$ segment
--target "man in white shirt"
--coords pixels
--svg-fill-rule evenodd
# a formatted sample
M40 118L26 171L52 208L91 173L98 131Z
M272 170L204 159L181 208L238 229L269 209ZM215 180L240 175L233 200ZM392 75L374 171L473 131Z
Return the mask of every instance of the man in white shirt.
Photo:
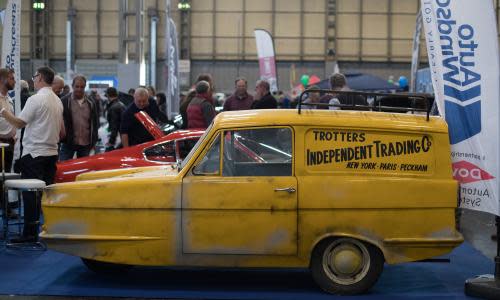
M29 97L24 108L18 118L9 111L6 101L0 101L0 115L16 128L21 128L26 127L22 143L23 145L23 155L20 161L21 178L28 179L38 179L43 180L47 184L53 184L56 168L56 164L58 156L58 144L60 136L64 134L63 117L63 108L60 100L51 89L51 85L55 75L54 71L48 67L40 67L33 77L34 86L38 93ZM23 192L24 213L24 228L22 237L11 242L28 242L35 241L38 233L38 223L40 211L37 207L40 207L40 198L37 199L38 203L34 202L35 195L31 192Z
M0 142L10 146L3 148L4 154L3 162L0 158L0 168L4 168L5 172L10 172L12 165L14 148L16 131L14 127L8 122L4 118L0 117ZM13 102L9 95L8 96L8 91L13 90L16 83L13 70L5 68L0 68L0 98L7 103L7 108L13 113ZM13 218L17 215L11 208L9 204L6 208L6 212L9 216L9 218ZM4 197L0 197L0 203L4 208L4 202L3 204ZM2 186L0 184L0 190L3 194ZM2 163L4 164L2 167Z
M5 153L4 161L5 163L5 171L10 172L12 164L13 156L13 148L15 143L16 129L6 120L2 117L0 117L0 142L5 143L10 145L4 149ZM13 113L13 102L9 95L8 96L8 91L14 89L16 83L13 70L5 68L0 68L0 97L6 104L6 109ZM1 166L1 159L0 161L0 168Z

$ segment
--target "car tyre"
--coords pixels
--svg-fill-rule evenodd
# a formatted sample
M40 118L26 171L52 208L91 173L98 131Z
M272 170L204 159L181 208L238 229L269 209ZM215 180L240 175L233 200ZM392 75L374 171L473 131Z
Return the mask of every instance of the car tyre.
M341 295L352 295L364 293L372 287L378 279L383 269L384 261L384 257L381 251L376 246L351 238L337 238L335 239L327 239L320 242L313 251L311 259L310 270L313 278L318 285L325 291L329 293Z
M82 258L81 259L82 261L88 269L98 274L109 275L114 275L127 272L133 267L130 265L120 264L105 262L98 261L90 259Z

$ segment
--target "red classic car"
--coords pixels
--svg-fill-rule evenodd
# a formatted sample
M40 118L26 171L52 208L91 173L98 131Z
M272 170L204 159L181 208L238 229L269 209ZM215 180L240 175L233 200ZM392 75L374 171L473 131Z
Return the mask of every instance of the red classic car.
M202 135L205 130L180 130L146 143L133 146L91 156L60 162L57 165L57 169L55 179L55 183L74 181L77 175L91 171L106 170L124 168L150 166L175 163L180 160L184 159L191 149Z
M88 172L93 171L138 167L172 164L177 162L182 161L205 131L201 129L185 130L181 130L165 135L147 113L139 112L135 116L155 139L155 140L137 145L112 151L91 156L66 161L58 163L55 179L55 183L74 181L77 175Z
M156 140L149 142L92 156L57 163L57 169L55 179L55 183L74 181L78 175L86 172L137 167L154 166L172 164L183 160L203 134L205 131L201 129L182 130L176 131L165 136L156 123L145 112L139 112L135 116ZM263 143L257 143L250 137L236 135L233 137L235 147L238 151L234 153L223 153L227 156L237 155L240 161L257 162L264 163L272 160L277 156L283 159L290 159L287 154L273 148ZM270 148L263 152L263 148ZM264 156L261 152L268 153ZM231 138L228 135L226 139ZM269 153L275 153L270 156Z

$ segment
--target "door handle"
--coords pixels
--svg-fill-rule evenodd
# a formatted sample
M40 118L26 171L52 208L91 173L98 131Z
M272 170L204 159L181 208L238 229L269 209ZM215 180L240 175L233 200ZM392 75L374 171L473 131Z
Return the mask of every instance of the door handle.
M278 188L274 189L274 191L279 192L281 191L291 193L295 193L296 191L296 189L292 187L287 187L289 188Z

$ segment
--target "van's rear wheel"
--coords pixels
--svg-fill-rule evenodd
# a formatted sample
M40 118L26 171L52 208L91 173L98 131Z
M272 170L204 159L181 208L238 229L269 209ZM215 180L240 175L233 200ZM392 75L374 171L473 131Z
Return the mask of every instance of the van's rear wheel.
M114 275L126 272L128 272L132 267L131 265L119 264L104 262L89 259L83 258L81 258L82 262L84 263L87 268L94 272L99 274Z
M376 247L370 244L351 238L340 238L336 239L328 239L321 242L316 246L312 254L310 269L313 277L316 282L324 291L335 294L344 295L350 295L364 293L376 283L383 269L384 259L382 252Z

